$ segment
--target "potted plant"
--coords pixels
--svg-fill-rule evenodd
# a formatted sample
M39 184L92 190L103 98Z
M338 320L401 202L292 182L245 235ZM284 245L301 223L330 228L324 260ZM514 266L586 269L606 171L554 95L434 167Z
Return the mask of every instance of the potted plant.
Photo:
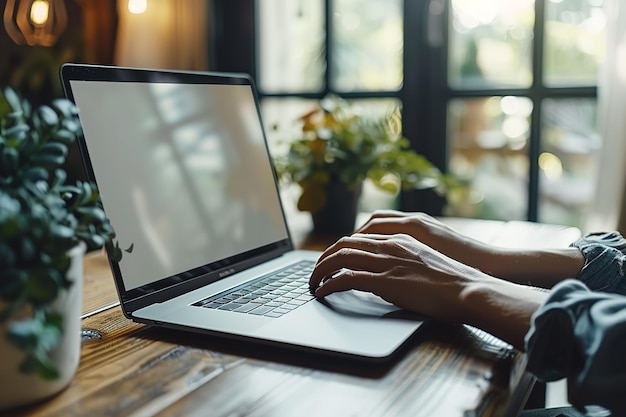
M315 232L326 234L342 234L351 232L354 228L358 202L363 181L368 178L376 186L391 193L409 189L433 189L443 196L455 181L443 173L425 157L410 149L408 139L402 136L400 130L400 117L397 111L379 118L361 116L345 101L335 96L320 100L319 106L299 118L301 136L290 142L288 153L275 159L276 173L282 181L299 184L301 191L297 204L297 209L312 213Z
M59 99L50 104L34 108L11 88L5 88L0 99L0 355L2 359L0 366L0 410L42 399L59 391L69 383L77 368L80 352L80 324L82 288L82 257L85 251L108 246L118 260L123 252L114 241L114 230L101 208L97 186L88 182L67 183L67 173L64 167L69 145L81 130L76 108L68 100Z

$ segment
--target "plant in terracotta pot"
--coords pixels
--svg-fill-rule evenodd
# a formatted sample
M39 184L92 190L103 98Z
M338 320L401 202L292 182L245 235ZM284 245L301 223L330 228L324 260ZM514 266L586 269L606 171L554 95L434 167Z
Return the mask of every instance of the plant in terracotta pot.
M97 187L89 182L66 183L67 175L64 165L70 144L81 129L76 109L69 100L57 99L51 105L34 108L9 87L0 96L0 355L2 359L0 367L0 409L16 406L46 397L62 389L72 378L77 367L80 353L80 323L82 287L82 256L86 250L108 246L119 260L122 252L114 240L114 230L100 205Z
M426 158L409 148L409 142L400 132L400 117L397 111L378 118L365 117L359 114L348 103L337 97L330 97L320 101L318 107L300 117L301 136L290 142L288 153L275 159L276 173L282 181L299 184L301 191L297 204L298 209L312 213L315 231L324 234L339 234L350 233L354 228L358 202L364 180L369 179L376 186L391 193L411 189L433 189L443 195L456 183L452 178L442 172Z

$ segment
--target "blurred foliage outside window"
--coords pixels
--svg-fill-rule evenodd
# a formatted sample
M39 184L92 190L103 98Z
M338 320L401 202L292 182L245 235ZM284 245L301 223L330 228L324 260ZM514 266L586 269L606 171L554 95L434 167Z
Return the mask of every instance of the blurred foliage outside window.
M593 193L597 161L595 152L602 144L597 132L595 99L586 97L562 99L549 97L558 88L595 87L597 83L597 72L604 59L604 40L605 18L601 0L549 0L544 2L545 20L541 80L533 80L532 49L535 5L533 1L502 0L451 0L448 80L451 87L459 90L488 89L492 94L502 90L502 96L452 99L448 107L448 141L450 152L449 170L473 182L472 193L464 204L452 208L449 214L492 219L525 219L531 161L529 157L532 111L540 112L540 128L538 166L538 221L581 226ZM534 103L523 94L529 94L533 83L539 83L545 96ZM522 95L514 96L507 93L506 88L516 88Z
M595 89L598 70L604 59L605 17L602 0L444 0L448 9L447 34L448 43L443 45L447 63L443 69L449 91L441 91L448 98L446 115L448 170L472 183L471 193L448 208L446 214L489 219L527 219L529 205L536 204L536 220L580 226L592 195L596 166L595 151L602 145L597 130ZM280 149L295 121L327 93L354 95L353 102L368 98L367 109L379 100L378 110L392 104L402 106L399 93L413 74L406 74L403 65L406 55L418 52L407 49L403 2L399 0L257 0L258 18L258 62L262 109L266 123L283 127L281 131L268 128L271 149ZM540 68L533 67L535 45L541 45ZM533 178L537 180L535 203L530 198ZM332 6L327 26L325 4ZM537 5L543 14L541 22L536 21ZM375 208L380 203L375 200L365 208ZM434 141L445 138L413 138ZM545 29L539 33L534 32L538 25Z

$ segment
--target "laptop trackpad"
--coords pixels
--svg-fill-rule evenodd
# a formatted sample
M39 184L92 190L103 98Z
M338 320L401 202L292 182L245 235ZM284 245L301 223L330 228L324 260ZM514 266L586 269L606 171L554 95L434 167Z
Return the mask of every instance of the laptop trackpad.
M350 290L331 294L325 298L318 301L336 312L347 315L377 317L411 318L420 320L424 318L402 309L386 301L380 297L371 293L355 290Z
M263 326L257 331L257 335L267 339L325 350L373 358L385 358L392 354L423 322L423 317L400 309L371 294L352 290L334 294L323 300L312 300L294 311Z

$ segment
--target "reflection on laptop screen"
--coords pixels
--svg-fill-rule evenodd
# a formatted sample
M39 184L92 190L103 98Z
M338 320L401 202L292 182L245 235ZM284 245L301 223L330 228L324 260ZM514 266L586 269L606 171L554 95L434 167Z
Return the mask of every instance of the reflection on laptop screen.
M133 254L119 264L127 289L136 288L154 281L154 276L163 278L287 238L288 234L281 213L280 204L251 87L247 85L231 85L71 81L74 98L78 108L91 161L107 214L115 227L121 245L134 243Z

